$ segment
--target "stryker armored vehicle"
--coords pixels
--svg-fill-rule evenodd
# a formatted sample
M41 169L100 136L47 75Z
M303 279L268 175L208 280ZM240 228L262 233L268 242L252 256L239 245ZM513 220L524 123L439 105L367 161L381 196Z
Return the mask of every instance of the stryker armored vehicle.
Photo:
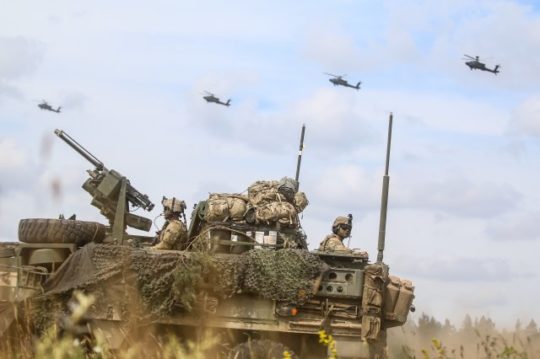
M150 247L154 237L127 234L126 227L149 231L152 221L129 212L135 207L151 210L154 204L117 171L111 170L64 132L57 130L56 134L95 166L82 186L92 197L92 202L109 221L108 225L71 219L22 219L19 224L19 242L0 245L0 311L5 313L0 321L0 337L8 335L15 319L22 314L4 309L8 307L23 307L37 335L55 323L66 332L89 336L99 334L106 339L111 350L122 350L141 341L173 335L183 342L196 342L206 337L219 338L207 354L207 358L328 358L386 358L386 329L404 324L413 307L414 289L411 282L389 275L388 266L382 262L385 239L387 197L389 180L388 170L392 117L390 117L377 261L371 264L364 252L323 252L307 250L306 237L299 223L298 213L308 204L306 198L298 195L298 166L296 181L260 181L247 196L236 194L215 194L197 204L192 212L187 242L176 250L155 250ZM72 298L79 290L92 297L93 303L85 314L82 327L64 320L72 309ZM151 358L160 347L148 344L144 355ZM270 197L277 201L264 201Z

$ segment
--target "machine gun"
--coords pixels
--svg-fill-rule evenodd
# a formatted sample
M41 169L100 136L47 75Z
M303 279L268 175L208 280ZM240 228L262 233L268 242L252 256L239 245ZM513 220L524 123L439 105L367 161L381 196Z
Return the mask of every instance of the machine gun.
M126 236L125 230L126 226L149 232L153 222L150 219L133 214L129 212L129 203L135 208L142 208L149 212L154 208L154 204L150 201L147 195L141 193L133 187L128 179L115 170L110 170L105 167L103 163L72 138L68 134L61 130L56 129L55 134L59 137L94 166L95 168L87 171L90 177L83 183L82 188L92 196L91 204L99 209L101 213L108 219L112 230L112 235L113 239L118 240L122 244Z

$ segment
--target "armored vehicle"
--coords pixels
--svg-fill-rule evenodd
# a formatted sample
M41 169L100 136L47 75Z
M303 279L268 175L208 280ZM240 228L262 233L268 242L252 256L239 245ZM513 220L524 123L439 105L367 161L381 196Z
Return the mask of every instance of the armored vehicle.
M298 182L285 178L280 181L260 181L251 186L247 194L213 194L193 207L187 240L174 250L155 250L150 247L154 237L127 234L127 227L148 231L152 221L129 212L134 206L150 210L154 204L117 171L111 170L64 132L56 130L56 134L95 166L82 186L92 197L92 202L108 220L108 225L71 219L22 219L19 224L19 242L0 246L0 303L23 304L29 311L33 330L40 333L54 322L81 335L103 335L112 350L121 350L139 341L173 335L183 341L197 342L206 337L218 338L213 348L208 350L208 358L321 358L334 357L345 358L386 358L386 329L404 324L412 307L414 289L411 282L389 275L388 266L382 262L388 181L388 147L378 259L372 264L364 252L309 252L298 215L307 204L307 199L298 189ZM76 331L62 320L71 310L72 294L82 290L94 300L84 317L84 328ZM8 333L16 314L1 316L0 335ZM154 347L145 354L150 357L160 347Z

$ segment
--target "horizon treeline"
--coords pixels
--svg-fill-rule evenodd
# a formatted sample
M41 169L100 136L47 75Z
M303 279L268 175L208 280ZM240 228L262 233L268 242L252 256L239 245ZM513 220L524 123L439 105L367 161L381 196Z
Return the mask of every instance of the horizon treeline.
M487 316L473 319L469 314L465 315L463 321L457 325L446 319L442 322L423 312L417 320L410 320L401 327L393 328L388 330L388 349L390 358L536 358L540 358L540 332L536 322L533 318L525 325L517 318L514 328L510 330L505 328L498 329L495 322Z

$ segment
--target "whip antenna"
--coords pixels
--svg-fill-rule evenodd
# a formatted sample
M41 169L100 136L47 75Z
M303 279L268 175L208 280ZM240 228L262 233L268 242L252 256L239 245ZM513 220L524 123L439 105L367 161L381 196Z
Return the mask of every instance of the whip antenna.
M389 164L390 156L391 140L392 132L393 114L390 112L388 130L387 147L386 154L385 173L383 179L383 184L381 202L380 222L379 229L378 246L377 263L381 263L383 260L383 253L385 245L386 224L388 204L389 180Z

